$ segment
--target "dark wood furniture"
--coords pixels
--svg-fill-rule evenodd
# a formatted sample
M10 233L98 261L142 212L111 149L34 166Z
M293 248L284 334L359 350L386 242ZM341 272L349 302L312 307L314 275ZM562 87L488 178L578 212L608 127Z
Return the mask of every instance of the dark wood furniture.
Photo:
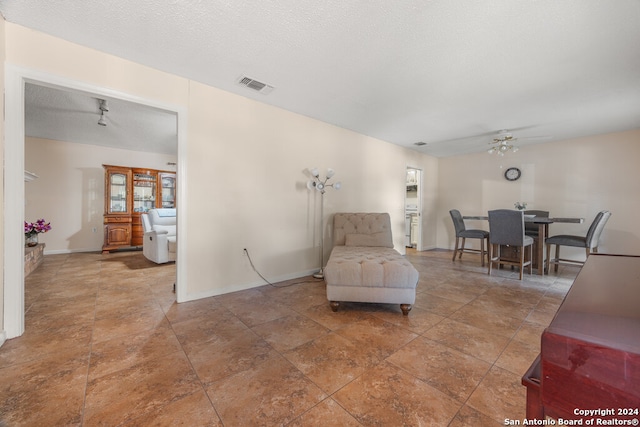
M130 246L131 242L131 226L132 194L131 190L132 182L132 172L131 168L106 165L102 165L105 169L105 200L103 253L125 246Z
M521 247L515 246L510 246L502 245L500 248L501 257L512 262L516 262L520 258L521 252ZM534 242L532 246L532 269L538 269L539 266L538 261L539 254L538 253L538 241L537 237L532 237L534 238ZM528 259L529 255L529 251L525 249L525 258Z
M105 201L103 254L124 247L142 247L144 232L140 215L154 208L172 208L176 206L176 172L108 165L103 165L105 172Z
M567 420L592 419L614 419L625 420L640 419L640 257L592 254L585 263L551 323L542 334L540 355L521 380L527 388L527 419L541 419L548 417ZM602 410L597 413L582 413L578 410Z

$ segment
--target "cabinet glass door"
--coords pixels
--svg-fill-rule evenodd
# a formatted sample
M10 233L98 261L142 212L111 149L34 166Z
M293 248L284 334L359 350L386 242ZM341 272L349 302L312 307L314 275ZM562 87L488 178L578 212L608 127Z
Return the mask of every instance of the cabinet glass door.
M175 208L176 204L176 179L175 174L169 173L160 173L161 192L162 202L162 208Z
M108 213L127 213L127 175L123 173L111 173L109 177L109 183L110 187Z
M134 173L133 190L133 211L140 213L148 212L151 209L155 208L156 190L156 177L155 175L140 173Z

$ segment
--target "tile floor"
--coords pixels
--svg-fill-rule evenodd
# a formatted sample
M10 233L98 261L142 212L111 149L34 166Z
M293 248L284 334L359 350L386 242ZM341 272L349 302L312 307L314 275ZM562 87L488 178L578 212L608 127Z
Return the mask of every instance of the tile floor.
M153 265L139 253L50 255L26 281L26 333L21 337L7 341L0 349L0 426L175 426L424 426L504 426L504 418L523 419L525 415L525 389L519 380L539 351L539 336L553 316L579 269L565 266L557 276L527 276L521 283L511 270L498 271L490 278L475 255L464 255L462 261L451 262L451 251L426 251L406 255L420 272L417 299L410 316L404 317L396 305L344 304L338 313L331 312L325 297L324 283L309 277L177 305L172 290L175 265Z

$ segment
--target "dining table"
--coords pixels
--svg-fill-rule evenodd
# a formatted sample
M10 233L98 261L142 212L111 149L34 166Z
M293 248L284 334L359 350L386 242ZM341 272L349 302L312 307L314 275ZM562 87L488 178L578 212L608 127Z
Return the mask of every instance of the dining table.
M544 249L545 245L544 242L547 237L549 237L549 226L554 223L572 223L579 224L584 222L584 218L572 217L546 217L525 215L524 221L527 223L534 223L538 225L538 233L534 240L536 241L537 251L537 258L538 262L537 269L539 275L545 275L544 266ZM464 220L488 220L488 215L480 215L478 216L463 216Z

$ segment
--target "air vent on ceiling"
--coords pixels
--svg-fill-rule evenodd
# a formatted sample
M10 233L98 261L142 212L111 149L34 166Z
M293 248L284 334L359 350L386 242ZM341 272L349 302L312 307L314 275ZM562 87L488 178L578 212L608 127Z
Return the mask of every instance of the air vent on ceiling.
M415 142L414 145L419 146L424 146L428 144L426 143L421 141L419 142Z
M256 80L245 76L243 76L238 80L238 84L266 95L272 91L274 87L265 83Z

